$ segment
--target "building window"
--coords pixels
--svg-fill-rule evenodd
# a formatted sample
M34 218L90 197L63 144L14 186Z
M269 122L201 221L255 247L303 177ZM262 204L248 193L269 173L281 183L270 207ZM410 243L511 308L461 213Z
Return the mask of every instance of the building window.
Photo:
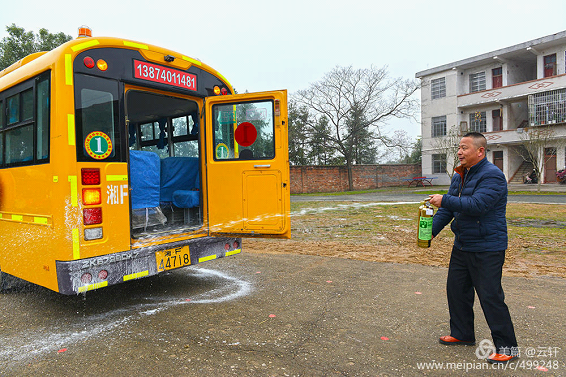
M444 173L447 171L446 158L446 154L433 154L432 157L432 173L435 174L439 174Z
M470 131L473 132L479 132L481 133L486 132L486 112L475 112L470 114Z
M477 72L479 73L470 74L469 78L470 80L470 92L475 92L482 91L486 89L486 85L485 72Z
M528 99L529 121L531 126L559 123L566 123L566 89L559 89L556 90L529 95Z
M556 55L557 54L553 54L545 56L544 57L544 77L548 77L557 75Z
M492 88L499 88L503 86L502 77L502 67L500 67L492 70Z
M446 90L445 79L443 76L442 78L436 79L431 80L431 95L432 99L443 98L441 97L446 97Z
M432 137L436 137L445 136L446 134L446 116L441 116L437 117L433 117L432 120Z
M502 131L503 129L502 125L503 121L502 114L502 109L492 110L492 131Z

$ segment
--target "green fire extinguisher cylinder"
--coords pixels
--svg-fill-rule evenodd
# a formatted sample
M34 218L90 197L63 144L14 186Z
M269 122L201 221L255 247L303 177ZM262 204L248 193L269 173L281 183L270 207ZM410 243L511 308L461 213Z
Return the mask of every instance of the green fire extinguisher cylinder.
M427 248L431 246L432 234L432 229L434 210L430 203L430 199L428 198L423 201L419 207L418 215L417 246Z

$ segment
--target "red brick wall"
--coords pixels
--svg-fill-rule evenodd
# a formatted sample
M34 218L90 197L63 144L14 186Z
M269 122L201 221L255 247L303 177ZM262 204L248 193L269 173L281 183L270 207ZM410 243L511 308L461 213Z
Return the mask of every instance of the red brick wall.
M322 192L339 192L348 190L348 175L346 166L290 166L291 194ZM403 180L417 176L421 176L421 164L396 164L394 165L356 165L352 167L353 181L353 186L354 190L361 190L374 189L383 187L400 186L404 184Z

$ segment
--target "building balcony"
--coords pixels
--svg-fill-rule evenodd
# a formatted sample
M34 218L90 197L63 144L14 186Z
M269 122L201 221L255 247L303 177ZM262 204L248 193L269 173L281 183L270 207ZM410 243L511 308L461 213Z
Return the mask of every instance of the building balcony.
M509 144L521 144L527 138L524 134L529 131L527 130L540 128L536 126L534 127L516 128L518 129L489 132L483 133L487 140L488 145L498 144L502 145ZM551 140L554 139L558 140L566 138L566 123L560 123L551 125L552 134L550 138Z
M457 104L458 108L474 107L484 105L505 102L517 102L525 99L528 95L557 89L566 88L566 74L560 75L534 80L483 91L466 94L457 96Z

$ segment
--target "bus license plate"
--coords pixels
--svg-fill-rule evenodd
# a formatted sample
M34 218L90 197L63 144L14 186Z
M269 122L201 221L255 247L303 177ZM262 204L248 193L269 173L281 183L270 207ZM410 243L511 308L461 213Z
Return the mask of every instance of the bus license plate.
M185 246L177 248L168 250L166 250L156 252L157 271L160 272L186 266L191 264L190 259L189 246Z

